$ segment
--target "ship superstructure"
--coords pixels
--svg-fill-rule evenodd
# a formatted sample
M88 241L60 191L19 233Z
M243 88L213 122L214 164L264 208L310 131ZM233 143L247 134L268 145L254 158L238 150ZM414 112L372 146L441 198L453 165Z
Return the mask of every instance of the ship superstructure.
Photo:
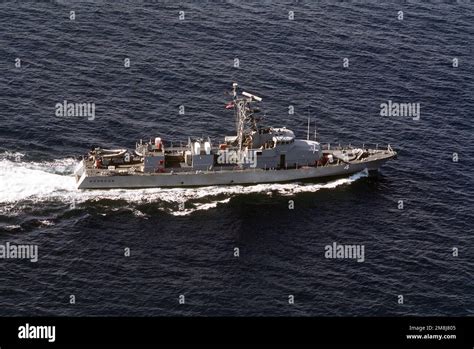
M223 142L215 144L208 138L190 138L183 144L167 146L159 136L147 142L141 141L135 145L135 150L93 148L82 161L75 172L78 189L169 187L222 185L237 184L250 184L295 181L306 179L350 174L364 170L377 170L382 164L396 156L396 152L388 145L385 149L347 146L323 146L314 140L296 138L293 131L284 127L261 126L260 109L255 105L263 100L254 94L243 92L239 96L237 90L238 86L235 82L232 87L232 100L225 107L234 111L235 123L235 135L226 136Z

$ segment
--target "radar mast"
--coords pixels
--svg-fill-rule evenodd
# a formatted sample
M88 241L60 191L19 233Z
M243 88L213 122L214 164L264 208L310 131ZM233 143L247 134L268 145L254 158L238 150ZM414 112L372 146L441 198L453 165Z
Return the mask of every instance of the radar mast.
M233 100L232 106L233 106L235 115L236 133L237 135L236 142L240 151L242 147L244 139L244 135L250 133L251 129L255 131L258 129L257 125L257 121L254 117L253 114L259 110L257 109L253 109L252 104L256 102L261 102L262 98L247 92L242 92L242 97L238 98L237 90L238 84L234 82L232 86L233 88L232 92Z

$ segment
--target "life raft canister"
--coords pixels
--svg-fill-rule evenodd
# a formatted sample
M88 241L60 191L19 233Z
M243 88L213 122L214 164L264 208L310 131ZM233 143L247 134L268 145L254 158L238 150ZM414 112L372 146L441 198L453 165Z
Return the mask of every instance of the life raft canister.
M158 151L161 151L162 147L162 141L160 137L156 137L155 140L155 146Z

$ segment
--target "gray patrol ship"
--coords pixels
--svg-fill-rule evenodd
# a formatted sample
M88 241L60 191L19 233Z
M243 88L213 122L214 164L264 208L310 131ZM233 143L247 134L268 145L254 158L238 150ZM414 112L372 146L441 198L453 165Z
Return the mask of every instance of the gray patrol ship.
M75 172L77 187L83 189L178 187L268 183L298 181L326 177L346 175L365 170L374 171L397 154L389 145L384 149L377 147L373 148L346 146L332 146L328 144L324 146L317 142L309 139L309 121L307 139L297 139L293 131L284 127L277 128L260 126L259 108L254 105L263 100L259 97L243 91L239 97L237 90L238 85L234 82L232 92L233 100L226 105L226 109L233 109L236 123L236 135L225 137L224 142L219 144L213 144L209 138L189 138L185 144L165 146L164 142L158 137L148 142L139 141L133 152L126 149L112 149L94 148L83 158Z

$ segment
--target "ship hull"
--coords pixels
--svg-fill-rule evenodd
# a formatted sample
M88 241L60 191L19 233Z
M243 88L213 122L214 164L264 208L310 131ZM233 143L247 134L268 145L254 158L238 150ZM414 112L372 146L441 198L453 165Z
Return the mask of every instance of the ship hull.
M246 185L268 183L288 182L353 174L362 171L366 169L370 171L378 170L389 158L385 158L376 160L347 165L347 164L313 167L304 167L296 169L274 170L255 169L241 170L217 171L201 171L166 173L147 174L109 175L94 175L87 172L89 171L79 169L77 179L78 189L103 189L126 188L149 188L192 187L226 185Z

